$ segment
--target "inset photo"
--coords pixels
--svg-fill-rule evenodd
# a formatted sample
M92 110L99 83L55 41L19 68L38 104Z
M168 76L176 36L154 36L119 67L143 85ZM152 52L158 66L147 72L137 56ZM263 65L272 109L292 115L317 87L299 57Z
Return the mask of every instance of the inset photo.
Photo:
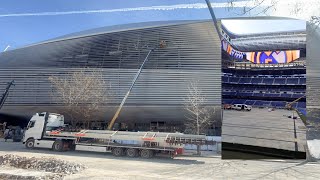
M224 111L223 116L222 141L222 159L252 159L281 158L306 159L306 50L306 22L301 20L273 17L268 17L260 18L256 17L254 18L248 18L226 19L222 20L222 32L224 37L222 41L222 98Z

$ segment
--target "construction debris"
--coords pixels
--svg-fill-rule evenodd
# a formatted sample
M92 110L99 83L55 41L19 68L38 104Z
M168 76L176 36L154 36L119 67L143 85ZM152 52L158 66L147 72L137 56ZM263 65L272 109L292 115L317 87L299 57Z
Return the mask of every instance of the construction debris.
M15 155L7 154L8 155L0 156L0 165L9 166L17 168L26 169L30 169L48 172L55 173L61 175L66 175L73 174L77 173L86 168L84 165L76 163L69 162L52 158L48 158L42 157L38 158L34 157L23 157Z

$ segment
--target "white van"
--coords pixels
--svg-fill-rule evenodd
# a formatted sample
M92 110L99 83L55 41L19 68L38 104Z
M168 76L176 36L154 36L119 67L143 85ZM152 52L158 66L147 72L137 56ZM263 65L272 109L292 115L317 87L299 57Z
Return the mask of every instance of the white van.
M232 109L238 110L242 110L251 111L252 107L252 106L244 104L234 104L232 107Z

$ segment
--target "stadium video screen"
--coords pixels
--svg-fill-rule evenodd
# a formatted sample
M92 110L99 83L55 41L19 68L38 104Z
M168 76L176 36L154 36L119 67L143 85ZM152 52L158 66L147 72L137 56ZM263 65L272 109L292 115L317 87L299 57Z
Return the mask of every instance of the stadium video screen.
M293 62L293 61L298 59L300 56L300 50L288 50L284 51L271 51L253 52L247 52L246 55L246 59L256 64L269 64L288 63Z
M253 63L258 64L271 64L286 63L290 63L300 58L300 50L296 50L276 51L272 51L252 52L241 52L237 50L234 49L227 41L223 40L222 41L222 49L227 52L230 56L237 59L246 61L247 60Z

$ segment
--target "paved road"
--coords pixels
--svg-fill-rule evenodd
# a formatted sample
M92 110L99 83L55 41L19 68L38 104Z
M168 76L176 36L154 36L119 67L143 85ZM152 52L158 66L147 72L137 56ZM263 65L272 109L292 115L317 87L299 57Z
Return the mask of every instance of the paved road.
M307 163L303 161L283 160L276 161L274 160L247 161L235 160L221 160L220 156L198 157L180 157L176 159L170 159L160 158L148 160L141 159L119 158L114 157L110 154L82 152L54 152L50 150L36 149L38 150L27 150L21 143L5 142L0 138L0 155L13 154L29 157L35 156L38 157L53 157L73 162L82 163L88 166L86 170L78 174L68 176L64 179L90 179L94 180L99 179L135 179L139 180L150 179L181 179L185 180L202 179L202 180L223 179L288 179L292 180L297 179L320 179L320 164L316 163ZM24 173L21 169L20 174ZM0 173L3 168L0 167ZM12 170L10 172L18 172Z
M305 152L306 138L306 129L301 119L292 120L294 119L289 118L285 115L292 115L292 111L282 110L278 109L274 111L270 112L266 109L262 109L254 108L251 112L237 111L224 111L224 115L222 131L222 141L224 142L233 143L256 146L273 148L286 150L295 151ZM297 113L294 114L297 116Z

